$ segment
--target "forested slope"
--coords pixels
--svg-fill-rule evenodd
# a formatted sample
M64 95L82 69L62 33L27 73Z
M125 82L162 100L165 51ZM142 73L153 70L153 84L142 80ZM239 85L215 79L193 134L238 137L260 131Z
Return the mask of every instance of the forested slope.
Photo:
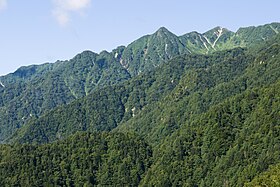
M90 95L75 101L68 105L59 107L37 119L33 120L13 136L20 142L35 142L44 143L56 140L74 133L79 130L96 131L111 130L130 119L139 119L143 131L147 120L151 120L149 114L152 114L149 108L155 109L161 105L166 100L166 97L172 97L170 102L182 99L187 95L196 95L197 90L202 91L241 75L245 69L250 58L246 56L243 49L235 49L233 50L216 53L208 56L200 55L187 55L176 58L168 63L163 65L157 69L138 76L120 85L106 87L97 91ZM141 135L148 136L151 131L146 131ZM224 73L219 75L221 68L224 68ZM158 120L154 120L155 123L160 124ZM181 85L180 81L184 83L188 85ZM181 92L181 99L177 92ZM179 98L174 100L174 96ZM151 122L150 127L154 127ZM187 90L183 89L188 86ZM155 117L159 115L152 115Z
M67 61L59 62L52 64L47 64L39 66L22 67L12 74L0 78L1 83L5 86L0 86L0 114L1 118L0 123L0 141L2 141L13 134L15 130L22 127L32 118L36 118L48 111L58 106L69 103L74 100L90 93L97 88L122 82L130 78L130 74L116 61L112 55L105 53L98 55L92 52L86 51Z
M157 65L140 73L131 74L131 70L122 63L116 65L125 73L123 79L97 86L90 92L44 112L39 116L30 116L25 125L16 131L9 140L10 145L0 145L0 186L102 186L106 185L133 186L248 186L267 185L276 186L280 184L277 176L280 160L280 52L280 34L276 35L271 27L276 28L278 24L271 24L260 27L254 27L237 31L247 40L242 40L242 45L247 42L248 48L237 48L219 51L217 42L214 51L204 54L187 54L176 55L169 60ZM253 38L246 33L261 33L273 38L265 41L257 40L258 45L252 45ZM234 33L227 31L227 36L222 37L224 42L237 41ZM169 32L162 27L155 35L143 37L160 37ZM111 59L121 60L121 55L111 55ZM39 70L45 75L48 71L43 68ZM212 30L204 35L210 38ZM175 43L177 37L172 36ZM121 47L117 50L125 50ZM36 75L24 75L32 77Z
M153 34L144 36L128 45L127 47L121 46L110 52L103 51L99 54L94 53L89 51L85 51L80 54L76 55L73 59L64 61L58 61L52 64L48 63L42 65L22 67L15 72L5 76L0 77L0 142L4 141L8 138L18 129L26 125L32 117L37 118L49 111L61 105L68 104L77 98L81 98L91 93L100 88L121 83L131 78L154 69L179 55L190 54L210 54L217 51L236 48L234 47L250 47L268 41L280 31L280 23L272 23L260 26L241 28L235 33L221 27L216 27L202 34L197 32L192 32L181 36L177 36L163 27L159 29Z
M51 144L42 145L38 146L25 144L7 145L0 145L0 186L90 186L99 186L126 185L137 186L143 177L150 165L152 160L152 150L142 138L132 134L114 133L79 133L69 137L65 140Z
M246 182L252 180L254 176L267 169L269 165L279 163L280 158L279 156L280 144L279 137L280 133L279 129L280 125L280 94L279 90L280 86L280 82L275 83L268 87L250 89L244 92L213 106L206 112L189 120L170 136L165 139L163 143L155 148L154 158L156 160L143 181L143 185L169 186L171 185L208 186L242 186Z

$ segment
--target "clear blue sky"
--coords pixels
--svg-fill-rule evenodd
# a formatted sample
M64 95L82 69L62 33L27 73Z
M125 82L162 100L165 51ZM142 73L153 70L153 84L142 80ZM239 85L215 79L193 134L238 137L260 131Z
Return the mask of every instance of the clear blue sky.
M234 0L229 1L221 0L142 0L140 1L132 0L21 0L0 0L0 76L15 71L19 66L34 64L40 64L46 62L54 62L57 60L66 60L85 50L91 50L97 52L104 50L110 51L120 45L126 45L143 35L155 32L159 27L164 26L174 33L179 35L196 30L200 32L204 32L216 26L222 26L234 31L241 27L255 25L261 25L267 23L280 21L280 0Z

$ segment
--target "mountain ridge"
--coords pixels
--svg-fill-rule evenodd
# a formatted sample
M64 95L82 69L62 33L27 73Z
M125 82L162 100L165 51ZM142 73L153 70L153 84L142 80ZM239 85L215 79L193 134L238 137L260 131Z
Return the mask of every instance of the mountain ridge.
M278 22L272 22L267 24L256 26L240 27L236 32L230 31L230 30L226 28L221 26L217 26L209 30L202 33L201 33L197 31L192 31L188 33L180 35L177 35L168 30L169 29L163 26L162 26L154 32L155 33L145 35L135 40L126 46L122 45L118 46L110 52L107 53L114 53L115 55L115 51L118 51L118 48L122 48L122 50L130 45L134 44L137 40L141 40L143 38L150 37L148 36L156 35L159 33L168 33L180 38L184 37L186 34L187 36L195 34L196 35L200 35L204 36L210 34L214 35L214 33L218 31L220 29L222 29L227 32L233 33L237 35L239 35L245 31L243 30L259 30L264 27L268 27L276 34L278 34L280 31L280 23ZM85 53L90 52L99 55L104 52L102 51L99 53L94 52L89 50L86 50L79 53L72 58L70 59L74 59L76 56L81 54L85 52ZM53 64L61 62L69 61L67 60L63 61L59 60L53 63L48 62L38 65L28 65L31 66L39 66L49 64ZM14 73L18 70L21 68L25 67L29 67L27 66L22 66L14 72ZM1 77L3 77L13 73L11 73L4 75L0 76ZM207 44L209 45L210 44L211 46L211 42ZM242 47L244 46L239 46Z
M269 177L272 172L279 172L280 154L280 73L279 69L280 51L280 35L272 29L279 28L277 23L240 30L237 35L218 26L204 35L195 32L179 37L162 28L153 34L141 38L127 47L121 46L110 52L104 51L99 54L88 52L78 54L73 59L49 66L38 66L20 69L14 76L1 77L0 88L0 139L9 144L0 145L0 186L96 186L112 185L151 186L235 186L254 185L266 183L272 180L274 184L279 184L279 178ZM271 165L271 170L266 171Z
M181 36L177 36L164 27L159 28L155 33L141 37L127 46L120 46L110 52L104 51L98 54L90 51L85 51L78 54L69 60L40 65L21 67L13 73L0 77L0 108L1 122L0 141L4 140L18 129L25 125L27 121L34 117L39 117L45 112L61 105L67 104L76 99L84 97L99 88L120 83L145 72L152 70L162 64L177 56L187 54L209 54L216 51L255 45L263 42L263 37L267 40L277 34L273 29L280 30L280 23L272 23L256 27L240 28L233 36L232 32L225 30L220 27L216 27L202 34L196 32L192 32Z

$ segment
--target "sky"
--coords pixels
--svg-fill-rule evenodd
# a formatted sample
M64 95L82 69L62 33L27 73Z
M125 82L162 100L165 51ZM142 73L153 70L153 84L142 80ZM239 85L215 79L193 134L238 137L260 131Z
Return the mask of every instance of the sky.
M205 32L216 26L221 26L233 31L235 31L240 27L255 26L273 22L280 22L280 0L231 0L227 1L221 0L143 0L139 1L133 0L0 0L0 76L13 72L21 66L50 62L52 63L58 60L68 60L72 58L77 54L85 50L90 50L98 53L103 50L110 51L118 46L122 45L126 46L133 41L144 35L153 33L159 28L163 26L178 36L192 31Z

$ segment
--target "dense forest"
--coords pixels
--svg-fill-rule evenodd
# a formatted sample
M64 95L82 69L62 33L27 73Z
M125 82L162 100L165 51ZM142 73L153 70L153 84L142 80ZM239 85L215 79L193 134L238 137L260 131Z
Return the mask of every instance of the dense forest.
M6 144L0 145L0 186L202 186L279 186L280 142L280 73L279 69L280 53L280 35L274 31L280 28L278 23L255 27L241 28L236 33L217 27L203 34L194 32L178 37L162 27L156 33L142 37L126 47L119 47L110 53L104 52L97 54L87 51L80 54L71 60L38 66L22 67L14 73L0 78L4 86L0 86L1 141ZM208 44L203 44L204 40L198 40L203 36L209 39ZM218 29L223 36L214 36ZM266 41L259 40L266 35Z
M58 143L39 146L29 144L5 145L1 145L0 153L1 157L0 176L0 186L90 186L97 185L101 186L114 185L126 185L137 186L150 165L152 160L152 149L143 139L132 134L112 133L78 133Z

